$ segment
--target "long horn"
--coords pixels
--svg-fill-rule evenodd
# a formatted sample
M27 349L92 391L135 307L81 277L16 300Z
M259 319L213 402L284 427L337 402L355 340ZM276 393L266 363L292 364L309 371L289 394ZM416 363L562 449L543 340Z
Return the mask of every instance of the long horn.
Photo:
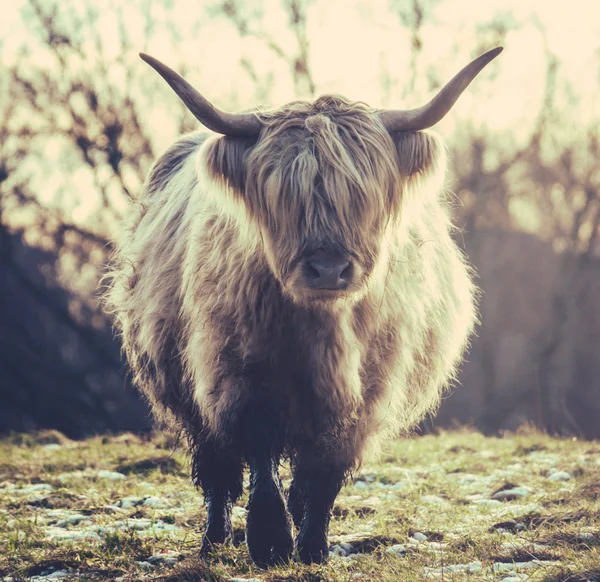
M144 53L140 53L140 57L161 75L199 121L208 128L218 133L234 137L257 136L261 128L261 123L255 114L233 114L221 111L215 107L195 89L180 75L156 59Z
M498 47L482 55L463 68L460 72L445 85L431 101L422 107L410 110L387 110L380 113L382 121L387 130L391 132L404 131L416 131L428 128L439 122L450 110L462 93L482 69L503 51L503 47Z

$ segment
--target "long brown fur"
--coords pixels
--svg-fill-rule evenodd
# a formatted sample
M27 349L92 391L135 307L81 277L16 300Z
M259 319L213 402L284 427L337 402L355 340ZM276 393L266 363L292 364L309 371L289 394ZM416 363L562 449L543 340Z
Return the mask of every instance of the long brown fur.
M290 450L310 442L317 464L322 457L338 459L340 466L356 467L361 461L368 437L371 444L411 428L438 405L442 393L453 379L475 319L474 288L462 254L452 240L448 206L442 191L446 155L438 137L428 132L388 134L374 109L330 95L312 103L298 102L261 116L265 125L257 139L224 137L198 132L182 138L157 161L148 179L146 193L118 244L108 298L136 382L159 418L182 423L186 431L203 430L221 442L228 440L239 409L258 392L269 395L286 419L286 447ZM334 296L314 296L302 286L297 266L303 255L321 248L343 251L354 258L358 274L349 289Z

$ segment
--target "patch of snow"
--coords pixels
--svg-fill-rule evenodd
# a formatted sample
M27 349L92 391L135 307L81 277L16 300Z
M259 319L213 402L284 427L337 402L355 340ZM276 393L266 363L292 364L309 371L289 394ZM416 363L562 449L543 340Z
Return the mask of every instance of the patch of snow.
M516 498L522 498L528 496L530 493L530 489L526 487L515 487L499 491L492 495L492 500L510 500Z
M42 450L50 452L58 450L59 450L63 447L59 444L55 443L51 443L42 447Z
M497 562L492 565L492 570L494 573L498 573L510 571L516 571L517 567L515 563L509 563Z
M477 561L466 564L458 564L445 566L438 568L426 568L425 571L426 573L435 575L440 574L445 574L461 572L467 572L471 573L480 572L482 568L481 562Z
M129 509L142 504L144 501L143 497L129 496L123 498L117 502L117 506L125 509Z
M89 540L100 541L101 537L119 531L134 530L140 535L155 535L175 532L179 531L179 527L173 524L169 524L160 520L154 521L144 518L120 520L108 526L92 526L88 519L83 516L76 515L69 518L70 522L66 519L58 522L53 526L45 528L46 537L51 540L61 542L75 541L84 539ZM80 529L65 529L67 525L74 523L84 524L88 527Z
M48 527L44 529L46 535L49 540L59 542L68 542L84 540L100 541L100 537L97 532L89 529L81 530L69 530L58 527Z
M43 483L35 484L26 486L19 488L15 488L11 490L11 493L26 495L34 493L46 492L50 492L54 489L51 485Z
M46 576L46 579L54 580L58 579L62 579L69 575L69 572L66 570L57 570Z
M475 561L470 563L469 564L469 569L468 571L473 573L482 571L482 566L480 561Z
M50 580L63 580L71 574L66 570L57 570L47 574L43 574L31 577L29 579L30 582L44 582Z
M464 485L469 485L476 482L481 481L481 478L471 474L465 474L458 480L458 484L461 485L466 486Z
M61 483L65 483L72 479L79 479L84 478L89 475L88 474L82 471L77 471L73 472L70 472L62 473L58 475L58 479Z
M412 535L412 538L417 541L420 542L426 541L427 540L427 536L424 534L420 532L416 532L416 533Z
M595 537L594 533L588 532L583 532L579 534L578 534L576 538L577 540L585 542L588 541L594 541Z
M69 526L73 525L73 526L81 524L87 525L91 525L91 519L87 516L80 514L74 514L60 520L56 522L56 527L66 528Z
M151 519L147 518L131 518L116 523L115 525L121 529L130 529L138 531L143 530L150 528L153 524Z
M492 565L492 570L494 573L511 572L521 570L535 569L540 567L556 565L558 561L542 560L535 559L527 562L509 563L497 562Z
M501 549L504 551L509 551L522 550L540 552L548 550L548 546L544 544L532 543L523 543L516 541L509 541L501 544Z
M143 518L132 518L115 522L112 526L96 528L96 531L102 535L119 530L134 530L143 535L153 535L179 531L179 527L173 524L166 523L160 520L152 521L151 519Z
M126 478L124 474L118 472L105 470L99 470L95 475L100 479L105 479L115 481L119 480L123 480Z
M566 481L571 479L571 474L565 471L555 471L550 474L549 479L551 481L557 482L558 481Z
M166 502L162 499L158 497L154 496L148 496L143 499L143 505L147 507L153 507L157 508L164 507L166 506Z
M386 549L385 552L387 554L400 555L404 555L406 552L406 547L402 544L396 544Z
M336 544L330 548L329 553L330 557L346 557L350 554L349 553L339 545Z
M504 506L505 511L503 512L507 515L519 515L528 513L533 512L538 512L543 510L543 507L537 503L525 503L527 504L512 505Z
M539 560L535 559L527 562L518 563L518 569L533 569L541 567L547 567L556 565L560 562L549 560Z
M154 565L157 564L165 564L171 566L175 565L177 563L179 555L177 552L166 552L154 555L148 558L147 562Z

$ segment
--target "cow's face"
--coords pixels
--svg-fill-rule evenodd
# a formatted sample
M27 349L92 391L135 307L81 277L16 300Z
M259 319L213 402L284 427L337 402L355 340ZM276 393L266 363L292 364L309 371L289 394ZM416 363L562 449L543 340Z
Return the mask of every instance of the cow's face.
M239 138L219 138L212 143L206 153L208 167L216 177L222 177L231 187L230 195L246 208L241 219L251 221L264 249L271 270L288 296L300 304L358 300L378 276L385 277L388 246L402 227L402 214L407 200L406 187L411 178L421 174L436 165L437 142L430 134L419 133L389 134L376 113L362 104L350 103L338 97L322 97L314 103L294 103L266 117L264 127L256 141Z
M289 296L299 303L324 302L332 303L342 298L358 298L378 276L386 276L386 249L393 242L398 243L397 229L404 223L407 238L409 227L417 230L427 222L427 201L419 199L421 192L415 192L412 201L407 194L407 184L423 185L422 177L432 173L439 179L443 156L436 139L422 130L433 126L447 114L461 94L478 73L503 50L498 46L472 61L448 82L429 103L416 109L375 111L365 105L330 96L321 97L315 103L297 102L270 113L229 114L218 109L176 72L149 55L140 54L167 82L196 117L207 127L228 137L208 141L198 158L199 172L229 185L228 201L221 208L241 219L240 228L256 234L250 252L260 243L273 273Z

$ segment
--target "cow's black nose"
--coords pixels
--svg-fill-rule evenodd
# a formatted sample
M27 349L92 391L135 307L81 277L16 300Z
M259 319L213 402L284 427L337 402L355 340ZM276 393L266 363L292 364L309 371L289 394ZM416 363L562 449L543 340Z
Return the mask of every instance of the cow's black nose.
M347 288L350 282L352 275L352 264L347 258L336 253L330 253L320 252L305 261L304 268L304 276L307 283L311 288L320 289L341 290Z

